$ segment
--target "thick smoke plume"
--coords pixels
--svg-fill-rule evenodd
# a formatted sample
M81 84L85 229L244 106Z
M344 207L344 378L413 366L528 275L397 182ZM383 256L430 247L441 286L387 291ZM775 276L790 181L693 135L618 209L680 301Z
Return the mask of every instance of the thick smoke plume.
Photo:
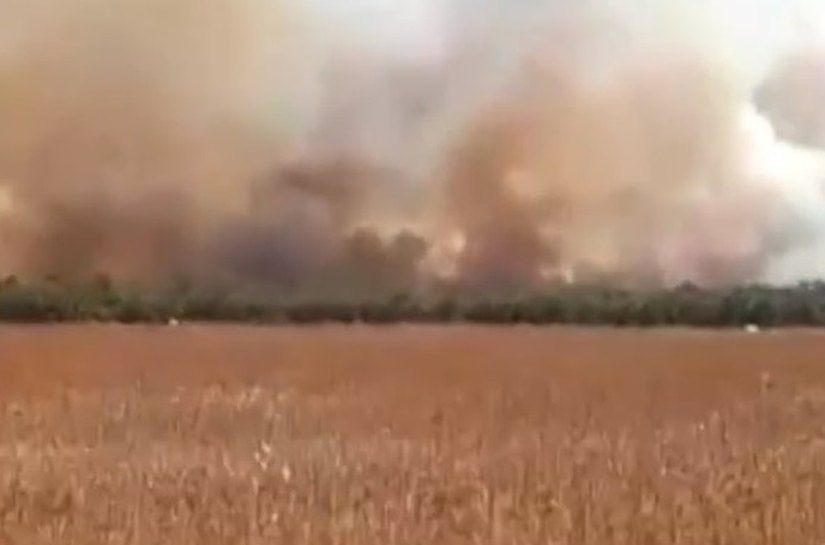
M80 278L102 272L128 280L159 283L182 275L207 284L252 286L301 293L361 296L448 284L483 290L531 288L558 281L604 281L645 286L691 281L711 285L755 281L789 282L825 274L825 12L805 3L718 1L428 0L305 0L8 0L0 6L0 268L7 273Z

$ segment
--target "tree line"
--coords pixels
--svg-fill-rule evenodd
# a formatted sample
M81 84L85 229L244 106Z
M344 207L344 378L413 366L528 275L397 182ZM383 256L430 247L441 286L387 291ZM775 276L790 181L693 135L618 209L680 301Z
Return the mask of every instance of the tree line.
M491 295L463 293L423 294L397 294L358 300L343 298L316 301L311 298L213 289L199 289L184 282L151 289L116 284L104 276L88 282L67 284L53 279L35 282L22 282L12 276L0 284L0 321L37 323L68 322L165 323L172 321L261 323L267 324L368 323L372 324L423 323L531 324L542 325L560 324L628 327L641 326L741 327L749 325L768 327L825 325L825 282L808 282L788 287L756 285L711 289L686 284L666 289L633 290L601 286L560 285L525 294Z

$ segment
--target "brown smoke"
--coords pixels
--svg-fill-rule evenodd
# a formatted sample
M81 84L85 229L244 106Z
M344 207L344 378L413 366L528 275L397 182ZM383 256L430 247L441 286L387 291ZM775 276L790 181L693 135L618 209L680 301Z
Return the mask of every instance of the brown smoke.
M531 40L491 27L472 39L461 36L471 10L456 2L459 24L439 55L394 55L378 46L339 47L324 26L313 26L297 2L196 0L20 0L0 3L0 267L2 272L77 277L103 272L128 280L160 282L182 274L203 282L361 296L423 288L444 278L476 289L533 288L552 280L605 278L638 284L679 282L730 283L756 279L796 235L784 227L786 210L777 179L750 171L751 148L740 127L748 93L737 87L725 65L690 43L669 40L666 25L658 43L633 42L633 9L570 5L544 18L532 18L525 6L487 5L492 14L508 10L542 22ZM818 124L809 111L781 110L799 99L785 96L783 89L767 93L793 127L802 119ZM778 79L796 90L806 87L782 71ZM809 74L808 68L789 68L789 74Z
M675 282L690 279L706 283L728 283L756 277L763 260L762 230L769 220L770 194L749 186L737 163L737 95L724 74L702 57L678 59L651 58L619 68L614 78L593 84L578 66L550 54L527 66L517 84L469 124L455 152L449 157L447 202L454 229L463 234L465 249L461 256L461 276L472 281L529 285L560 277L588 278L609 275L636 283ZM471 279L480 274L493 277Z
M222 217L243 202L245 186L236 184L256 168L254 152L238 133L241 129L225 122L224 96L239 93L232 82L224 84L222 77L242 76L243 66L225 73L236 54L243 58L245 26L241 11L220 14L219 2L197 9L194 2L121 2L117 5L93 0L25 4L6 15L30 30L0 67L0 115L7 122L0 131L0 178L14 205L3 220L11 244L3 258L7 269L29 273L84 274L100 270L127 277L159 276L192 263L202 240Z
M115 4L101 0L76 0L4 6L3 25L20 24L28 30L0 61L0 179L6 204L2 215L4 271L77 277L103 272L131 280L160 281L181 273L206 281L256 282L291 287L342 257L346 236L369 207L369 190L383 174L365 157L351 157L321 148L293 161L290 144L263 114L279 107L279 88L290 76L280 52L279 26L285 23L269 1L129 0Z

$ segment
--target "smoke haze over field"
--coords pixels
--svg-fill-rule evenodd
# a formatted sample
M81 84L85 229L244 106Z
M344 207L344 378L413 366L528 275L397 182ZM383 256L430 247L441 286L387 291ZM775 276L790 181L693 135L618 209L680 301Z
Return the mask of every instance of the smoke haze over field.
M9 273L79 277L103 271L126 280L157 281L184 274L200 281L355 294L416 288L447 281L478 289L533 287L555 280L610 280L634 284L788 282L825 275L825 10L812 0L619 0L603 2L564 0L118 0L6 0L0 8L0 268Z

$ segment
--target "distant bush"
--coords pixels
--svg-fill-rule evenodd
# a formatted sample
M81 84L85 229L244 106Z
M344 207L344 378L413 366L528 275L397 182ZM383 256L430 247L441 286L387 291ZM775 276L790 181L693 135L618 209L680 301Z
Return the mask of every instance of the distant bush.
M102 275L88 283L65 283L53 278L31 284L12 276L0 282L0 322L25 322L99 321L129 323L165 323L171 321L315 324L324 322L386 324L405 322L428 323L463 322L485 324L568 324L624 326L660 326L741 327L751 324L762 327L825 325L825 282L803 283L793 287L745 286L722 289L704 289L688 284L669 289L635 291L598 286L557 286L532 295L515 297L493 297L462 295L447 297L420 297L404 294L370 300L294 300L271 295L230 293L196 289L183 282L170 288L149 290L117 284Z

